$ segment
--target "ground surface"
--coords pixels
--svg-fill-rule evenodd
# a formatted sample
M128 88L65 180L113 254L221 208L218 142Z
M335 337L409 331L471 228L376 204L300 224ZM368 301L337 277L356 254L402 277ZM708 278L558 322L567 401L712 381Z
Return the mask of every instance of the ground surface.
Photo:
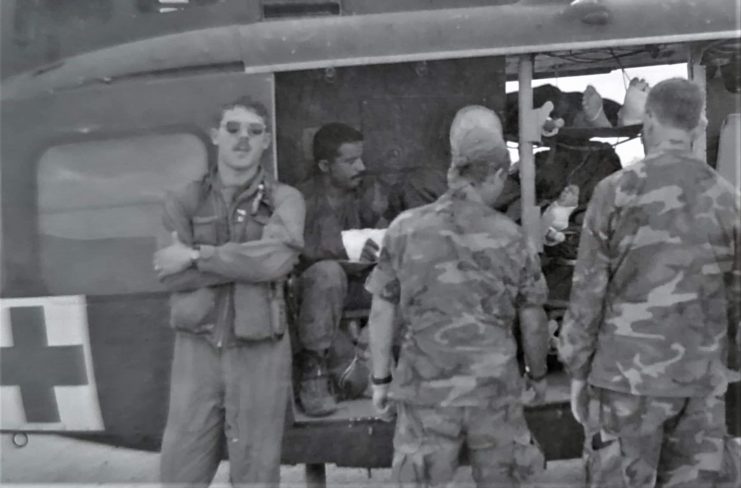
M26 446L22 448L14 447L10 434L2 434L0 441L0 482L2 486L31 487L68 485L76 487L91 486L141 487L148 486L157 486L158 454L154 453L113 447L51 435L35 434L30 435ZM390 486L390 469L373 469L369 475L367 470L362 469L327 466L327 485L331 487L381 487ZM581 478L581 466L577 460L549 462L547 471L530 486L550 487L577 487ZM284 466L281 471L282 487L305 487L304 466ZM214 487L228 486L228 464L223 462L213 483ZM470 469L461 467L456 486L472 486Z

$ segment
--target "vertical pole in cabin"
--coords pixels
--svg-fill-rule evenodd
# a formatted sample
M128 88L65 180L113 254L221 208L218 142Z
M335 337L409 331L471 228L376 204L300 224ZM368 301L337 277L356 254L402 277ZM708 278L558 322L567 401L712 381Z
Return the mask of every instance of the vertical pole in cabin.
M535 205L535 174L533 144L531 135L533 130L532 125L535 121L533 114L533 93L532 89L533 69L533 55L529 54L520 56L519 63L519 91L518 102L519 132L519 167L521 191L522 215L522 226L529 244L538 252L543 251L540 237L540 223L539 212ZM539 132L539 128L534 129Z
M688 47L688 78L699 86L704 96L707 97L707 89L706 68L701 63L702 56L703 52L700 46L690 44ZM699 158L705 161L707 158L707 148L706 129L693 142L693 152ZM707 105L703 109L703 116L706 120L707 112ZM715 167L715 161L709 163Z
M270 149L272 153L272 161L273 165L271 169L273 177L277 180L282 181L282 175L279 175L278 171L277 142L277 120L276 97L276 91L275 74L271 73L269 76L269 83L271 88L270 92L271 96L269 109L271 118L270 124L271 124L271 134L272 141Z

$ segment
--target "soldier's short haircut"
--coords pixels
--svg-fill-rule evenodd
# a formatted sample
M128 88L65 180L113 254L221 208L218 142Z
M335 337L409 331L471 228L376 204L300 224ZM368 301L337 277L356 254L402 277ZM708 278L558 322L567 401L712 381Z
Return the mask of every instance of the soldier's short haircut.
M262 118L267 130L270 131L270 117L268 111L264 105L248 96L240 96L240 97L232 101L222 105L214 116L213 127L219 127L222 121L225 112L236 107L242 107L252 112Z
M479 105L468 105L458 110L451 124L450 131L450 139L451 155L454 159L460 151L465 150L465 147L471 145L471 131L477 132L476 137L480 138L483 134L488 139L498 144L503 144L501 121L494 111L486 107Z
M337 157L340 146L346 143L354 143L363 141L363 134L359 131L348 125L337 122L334 122L323 125L315 134L313 140L313 156L315 162L326 160L331 161Z
M702 119L702 113L704 105L704 97L698 85L682 78L670 78L659 83L650 89L646 103L645 110L654 116L663 124L690 131L696 128Z

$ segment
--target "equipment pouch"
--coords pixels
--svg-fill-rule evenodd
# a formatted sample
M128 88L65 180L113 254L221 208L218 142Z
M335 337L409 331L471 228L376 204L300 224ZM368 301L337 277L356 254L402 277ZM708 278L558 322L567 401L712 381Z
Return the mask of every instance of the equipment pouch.
M270 282L269 298L270 302L270 318L272 334L275 339L281 339L286 330L287 317L284 287L286 286L284 281Z

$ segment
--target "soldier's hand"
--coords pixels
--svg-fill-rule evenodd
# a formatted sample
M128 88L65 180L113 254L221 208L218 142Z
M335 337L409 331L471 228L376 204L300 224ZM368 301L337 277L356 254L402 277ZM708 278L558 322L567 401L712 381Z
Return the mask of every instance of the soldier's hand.
M379 245L371 239L367 239L361 252L360 261L366 262L370 262L374 263L378 260L380 249Z
M543 378L537 381L531 381L531 385L535 393L535 396L533 402L535 404L540 404L545 402L547 387L547 378Z
M391 411L391 407L388 396L389 384L385 384L383 385L372 385L372 401L378 415L382 419L387 421L394 417Z
M572 379L571 384L571 395L570 399L572 414L576 421L585 426L588 420L588 402L589 404L588 396L587 385L585 380Z
M173 244L160 250L155 253L153 261L153 266L160 279L169 275L177 273L186 269L192 264L195 251L181 242L178 238L176 233L173 233Z
M547 386L547 381L545 377L536 381L525 375L525 390L522 396L522 400L525 405L537 405L545 402Z

